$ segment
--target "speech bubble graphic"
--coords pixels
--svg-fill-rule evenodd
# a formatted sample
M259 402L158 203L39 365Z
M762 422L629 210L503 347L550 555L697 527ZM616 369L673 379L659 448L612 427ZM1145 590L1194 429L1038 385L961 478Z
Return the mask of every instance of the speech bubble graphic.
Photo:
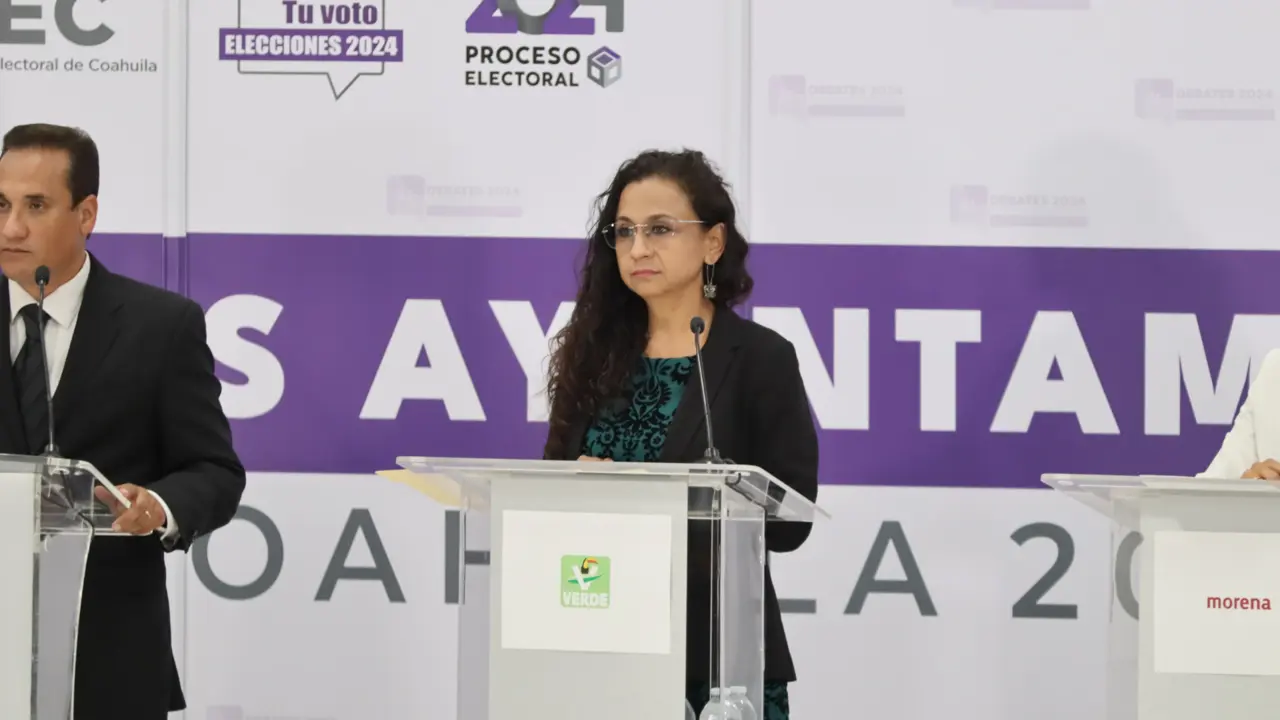
M403 62L403 31L386 29L385 0L366 2L306 2L302 0L237 0L236 27L220 29L219 56L221 60L237 62L238 73L249 75L324 75L327 79L336 101L362 76L383 75L388 62Z

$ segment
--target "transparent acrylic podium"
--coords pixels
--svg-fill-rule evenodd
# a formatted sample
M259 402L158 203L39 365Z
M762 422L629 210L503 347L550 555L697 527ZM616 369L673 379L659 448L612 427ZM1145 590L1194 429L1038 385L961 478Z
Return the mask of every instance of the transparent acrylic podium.
M109 530L114 517L107 507L93 498L93 487L107 481L91 464L67 459L0 454L0 602L0 718L18 720L69 720L72 711L75 652L82 584L91 539L96 535L121 534Z
M1107 720L1247 720L1280 717L1280 616L1280 581L1280 484L1257 480L1175 477L1046 474L1042 482L1112 519L1111 572L1112 587L1107 640ZM1262 610L1264 595L1277 604L1275 610Z
M757 718L763 717L765 531L774 522L813 522L824 511L759 468L733 465L543 461L401 457L397 463L437 489L432 494L460 508L461 524L457 562L459 598L458 720L644 720L685 718L686 664L703 663L712 688L744 688ZM692 611L692 625L708 628L706 651L686 652L686 625Z

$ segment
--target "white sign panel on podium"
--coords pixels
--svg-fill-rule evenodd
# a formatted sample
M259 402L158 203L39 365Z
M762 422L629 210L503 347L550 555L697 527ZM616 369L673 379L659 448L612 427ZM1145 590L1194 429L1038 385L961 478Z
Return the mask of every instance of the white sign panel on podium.
M503 649L518 649L665 655L671 653L671 563L672 521L668 515L504 510L502 523L503 543L501 622Z
M1153 559L1154 569L1153 668L1156 673L1280 676L1280 562L1280 533L1162 531L1154 534Z

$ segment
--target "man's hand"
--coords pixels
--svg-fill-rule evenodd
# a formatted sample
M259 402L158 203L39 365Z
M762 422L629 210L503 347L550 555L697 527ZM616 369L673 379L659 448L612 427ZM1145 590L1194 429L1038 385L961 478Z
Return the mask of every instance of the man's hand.
M598 458L590 456L583 455L578 458L579 461L590 462L612 462L612 458Z
M168 520L162 506L150 492L144 488L131 484L116 486L121 494L130 501L132 507L126 508L105 488L101 486L95 487L95 497L107 505L117 517L111 529L136 535L149 534L165 526Z
M1242 478L1255 479L1276 480L1280 480L1280 461L1273 459L1269 459L1253 464L1242 476Z

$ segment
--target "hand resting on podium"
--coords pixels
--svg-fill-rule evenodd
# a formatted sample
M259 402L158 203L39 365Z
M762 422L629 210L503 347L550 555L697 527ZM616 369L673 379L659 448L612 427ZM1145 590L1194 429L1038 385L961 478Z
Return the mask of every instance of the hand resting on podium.
M137 535L146 535L165 527L169 517L163 504L156 495L144 488L131 484L124 484L116 487L130 502L131 506L127 508L104 487L100 486L95 487L94 492L96 499L106 505L116 517L112 529L119 532L125 532Z
M1241 477L1251 479L1280 480L1280 461L1273 459L1267 459L1267 460L1256 462L1243 473Z

